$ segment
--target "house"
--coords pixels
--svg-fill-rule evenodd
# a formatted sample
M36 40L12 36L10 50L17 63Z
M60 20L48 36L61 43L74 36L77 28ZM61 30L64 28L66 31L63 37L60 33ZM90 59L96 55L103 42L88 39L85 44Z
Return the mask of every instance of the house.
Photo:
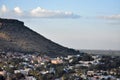
M51 63L54 64L59 64L63 63L63 60L59 59L55 59L51 60Z
M115 77L114 77L110 75L105 75L107 76L102 75L101 78L102 80L104 78L106 80L109 78L111 79L109 80L116 80Z
M19 70L14 70L15 75L17 73L21 73L25 75L28 75L28 73L30 69L21 70L23 69Z
M0 26L2 26L2 23L0 23Z
M45 74L49 73L49 71L40 71L40 73L44 75Z
M94 75L94 71L87 71L87 75L90 75L88 76Z
M55 69L54 68L50 68L49 73L54 73L55 75Z
M7 71L0 71L0 75L5 76L6 72Z
M36 78L32 76L28 76L27 75L26 80L36 80Z

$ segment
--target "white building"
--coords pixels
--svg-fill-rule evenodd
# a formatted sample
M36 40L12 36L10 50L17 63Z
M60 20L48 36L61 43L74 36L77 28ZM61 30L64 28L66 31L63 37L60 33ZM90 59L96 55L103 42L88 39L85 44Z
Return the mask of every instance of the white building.
M32 76L28 76L27 75L26 80L35 80L37 79Z

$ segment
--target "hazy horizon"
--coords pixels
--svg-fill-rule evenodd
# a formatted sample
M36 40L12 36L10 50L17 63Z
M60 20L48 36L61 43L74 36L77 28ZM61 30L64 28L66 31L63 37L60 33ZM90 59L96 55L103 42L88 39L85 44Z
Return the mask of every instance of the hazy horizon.
M119 6L120 0L91 0L93 1L87 0L75 0L77 1L69 0L62 0L58 1L54 0L48 1L50 0L28 0L30 1L24 0L11 0L13 1L7 0L0 0L0 17L3 18L9 18L20 19L18 20L24 21L25 25L44 36L49 39L53 41L66 47L74 48L77 49L106 50L120 50L120 4Z

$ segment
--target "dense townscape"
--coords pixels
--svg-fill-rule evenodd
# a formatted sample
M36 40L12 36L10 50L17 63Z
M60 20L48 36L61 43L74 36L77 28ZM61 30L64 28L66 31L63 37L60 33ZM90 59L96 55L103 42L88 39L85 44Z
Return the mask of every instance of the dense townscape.
M0 80L120 80L120 56L106 55L99 55L96 51L96 54L88 54L88 52L81 51L65 47L58 44L54 42L35 32L24 25L24 22L18 20L10 19L4 19L0 18Z
M0 80L120 80L120 56L114 56L96 55L91 55L84 53L80 55L69 55L65 57L62 56L54 58L49 57L45 55L40 55L39 53L33 54L26 54L18 52L7 52L1 51L0 54Z

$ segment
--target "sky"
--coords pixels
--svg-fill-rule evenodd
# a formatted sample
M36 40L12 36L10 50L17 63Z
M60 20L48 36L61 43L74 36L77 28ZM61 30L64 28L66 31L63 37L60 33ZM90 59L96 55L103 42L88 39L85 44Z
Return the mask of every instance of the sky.
M22 21L24 21L25 25L49 39L66 47L77 49L88 49L107 50L120 50L120 4L119 6L120 0L0 0L0 17L3 18L9 18L18 19Z

